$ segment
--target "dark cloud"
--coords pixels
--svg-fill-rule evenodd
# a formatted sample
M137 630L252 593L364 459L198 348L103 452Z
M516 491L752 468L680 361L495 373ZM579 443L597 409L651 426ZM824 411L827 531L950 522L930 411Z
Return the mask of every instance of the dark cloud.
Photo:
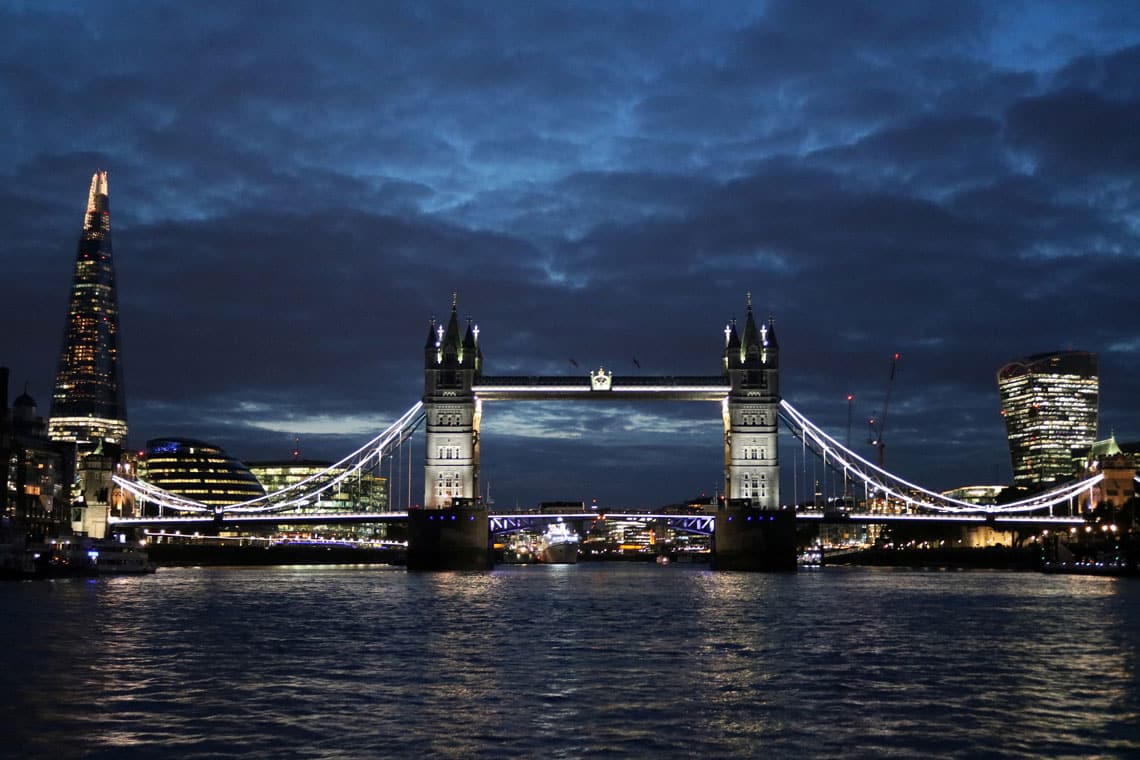
M903 474L938 488L1010 477L994 382L997 368L1012 358L1071 346L1099 352L1102 372L1102 432L1140 439L1135 283L1140 281L1138 210L1140 15L1122 4L831 3L827 2L616 4L342 3L330 10L303 3L205 5L96 2L78 10L67 4L7 4L0 11L8 35L0 56L0 135L10 160L0 169L0 211L5 229L2 362L47 406L87 182L95 169L109 169L132 439L179 434L212 440L249 459L287 455L299 433L307 456L339 457L364 441L422 394L421 353L428 317L445 313L452 289L460 290L460 311L480 321L488 373L565 373L600 364L625 372L707 374L718 372L724 323L743 314L745 292L777 320L786 397L842 439L847 430L847 393L855 393L852 439L865 447L866 418L882 407L890 354L902 353L892 404L886 461ZM643 505L672 501L712 489L720 471L715 412L698 405L568 409L506 404L488 410L483 467L503 503L596 496Z
M1007 120L1012 145L1027 149L1036 159L1063 173L1088 174L1133 175L1140 166L1140 133L1134 128L1140 118L1140 100L1134 97L1123 102L1110 100L1095 92L1079 90L1067 90L1024 99L1013 104L1009 110Z

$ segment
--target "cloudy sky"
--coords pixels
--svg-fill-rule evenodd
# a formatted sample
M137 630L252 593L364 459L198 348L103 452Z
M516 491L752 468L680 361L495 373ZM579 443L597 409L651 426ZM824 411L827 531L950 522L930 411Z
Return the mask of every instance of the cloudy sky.
M0 362L12 368L12 395L27 387L46 415L91 172L108 169L132 445L163 434L204 438L245 459L288 457L298 435L305 457L335 458L362 443L422 395L422 348L430 316L446 314L455 288L461 314L479 322L488 374L567 374L602 365L620 374L716 374L727 320L743 315L746 293L777 322L784 397L843 440L853 392L853 442L870 456L866 422L883 404L892 353L901 353L886 431L888 468L936 488L1011 478L994 373L1007 360L1067 347L1097 352L1101 371L1101 434L1140 440L1140 5L1126 2L592 2L260 3L61 2L0 0L0 105L2 265ZM720 480L720 424L716 405L558 406L519 402L489 405L484 418L484 477L499 505L592 497L610 504L661 504L712 490ZM793 494L791 436L784 451L784 500Z

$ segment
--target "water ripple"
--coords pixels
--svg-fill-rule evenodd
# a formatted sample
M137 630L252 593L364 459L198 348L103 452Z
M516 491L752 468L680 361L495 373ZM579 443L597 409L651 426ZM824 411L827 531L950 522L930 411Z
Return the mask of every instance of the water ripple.
M585 564L571 567L513 567L486 573L408 574L399 569L366 567L165 569L151 577L0 585L3 602L2 720L10 729L0 754L22 757L287 757L595 758L768 756L777 757L1128 757L1140 754L1140 696L1135 635L1140 628L1140 584L1130 581L1014 573L950 573L841 569L787 576L713 573L699 567Z

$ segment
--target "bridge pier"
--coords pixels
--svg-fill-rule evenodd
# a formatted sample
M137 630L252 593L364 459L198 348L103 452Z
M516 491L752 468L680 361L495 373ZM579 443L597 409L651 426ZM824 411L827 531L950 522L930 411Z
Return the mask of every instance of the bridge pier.
M794 572L797 566L796 539L796 508L769 510L731 506L717 512L714 532L711 565L714 570Z
M474 504L435 509L413 509L408 512L408 529L407 570L412 571L471 570L489 570L492 566L488 513L484 504Z

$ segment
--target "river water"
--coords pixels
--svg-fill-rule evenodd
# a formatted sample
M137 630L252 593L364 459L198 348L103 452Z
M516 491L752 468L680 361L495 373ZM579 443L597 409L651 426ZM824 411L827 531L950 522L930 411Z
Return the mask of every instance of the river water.
M178 758L265 757L301 758L988 757L1140 757L1140 581L1015 573L826 568L789 575L714 573L701 566L588 563L575 566L511 566L484 573L411 574L391 567L165 568L147 577L0 584L1 756L21 757Z

